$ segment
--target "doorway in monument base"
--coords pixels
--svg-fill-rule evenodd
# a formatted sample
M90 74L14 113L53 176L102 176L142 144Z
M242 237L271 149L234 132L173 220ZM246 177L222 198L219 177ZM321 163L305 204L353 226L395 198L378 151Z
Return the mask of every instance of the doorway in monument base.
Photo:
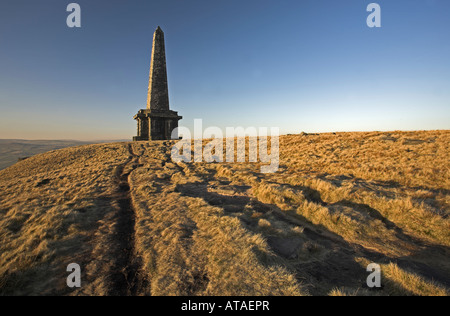
M178 129L178 120L176 119L170 119L166 120L165 138L169 140L172 139L172 133L177 127Z
M149 123L148 119L140 119L142 120L138 120L138 136L139 134L142 139L148 139L149 137Z
M169 120L162 118L154 118L152 119L151 120L151 135L150 139L153 140L165 140L170 139L171 133L172 132L171 127L170 120Z
M178 127L178 120L159 118L152 118L151 120L150 118L151 125L150 136L150 140L170 140L171 138L172 131L177 127Z
M161 140L163 139L164 131L164 122L161 121L161 119L155 118L154 118L150 120L151 123L150 140Z

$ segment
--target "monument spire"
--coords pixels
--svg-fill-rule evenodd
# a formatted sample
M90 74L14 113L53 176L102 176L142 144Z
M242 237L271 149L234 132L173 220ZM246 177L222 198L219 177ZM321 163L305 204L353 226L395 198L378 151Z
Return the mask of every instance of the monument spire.
M169 140L173 137L178 138L171 133L178 127L178 121L183 118L177 112L170 110L169 103L166 64L164 34L159 25L153 36L153 46L151 58L150 74L147 101L147 108L139 110L133 119L137 120L137 136L132 138L135 141L164 140Z
M166 63L165 50L164 33L160 27L158 26L153 36L153 45L151 60L150 74L148 91L147 106L147 110L165 111L169 110L169 102L168 91L167 76Z

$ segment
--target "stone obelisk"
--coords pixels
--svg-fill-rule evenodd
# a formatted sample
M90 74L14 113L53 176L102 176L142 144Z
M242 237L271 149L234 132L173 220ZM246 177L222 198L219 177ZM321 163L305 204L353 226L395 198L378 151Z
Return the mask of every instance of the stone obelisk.
M134 117L138 124L137 132L138 136L133 138L134 141L163 140L170 140L172 132L178 125L178 121L182 118L176 111L170 111L169 102L165 51L164 34L158 25L153 37L153 44L151 60L149 84L147 102L147 108L139 111Z
M152 110L169 110L169 101L168 92L167 75L166 66L165 49L164 34L159 25L154 34L153 41L153 46L151 62L147 104L147 109Z

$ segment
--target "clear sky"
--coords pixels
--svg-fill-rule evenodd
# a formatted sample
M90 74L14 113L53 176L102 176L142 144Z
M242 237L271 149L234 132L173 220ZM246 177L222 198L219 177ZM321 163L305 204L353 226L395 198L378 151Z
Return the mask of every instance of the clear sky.
M159 24L165 33L170 105L184 117L180 124L192 128L194 118L202 118L205 126L280 127L282 133L341 131L450 129L450 1L446 0L221 0L66 0L1 0L0 5L0 138L100 140L105 139L128 139L136 134L136 125L132 117L146 102L153 32ZM381 6L382 28L374 29L368 28L366 6L375 1ZM78 29L68 28L66 7L71 2L80 3L82 27Z

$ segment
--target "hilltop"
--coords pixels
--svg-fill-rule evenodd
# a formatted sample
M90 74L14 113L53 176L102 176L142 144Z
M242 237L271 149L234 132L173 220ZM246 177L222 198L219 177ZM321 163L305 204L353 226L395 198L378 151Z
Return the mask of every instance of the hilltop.
M305 134L280 137L280 170L273 174L260 174L260 163L174 163L170 158L173 141L97 144L67 148L36 155L0 171L0 295L450 295L450 194L449 157L450 131ZM383 272L383 289L369 290L365 285L367 276L366 267L371 261L380 264ZM80 264L82 271L82 287L76 290L66 287L66 266L73 262Z

